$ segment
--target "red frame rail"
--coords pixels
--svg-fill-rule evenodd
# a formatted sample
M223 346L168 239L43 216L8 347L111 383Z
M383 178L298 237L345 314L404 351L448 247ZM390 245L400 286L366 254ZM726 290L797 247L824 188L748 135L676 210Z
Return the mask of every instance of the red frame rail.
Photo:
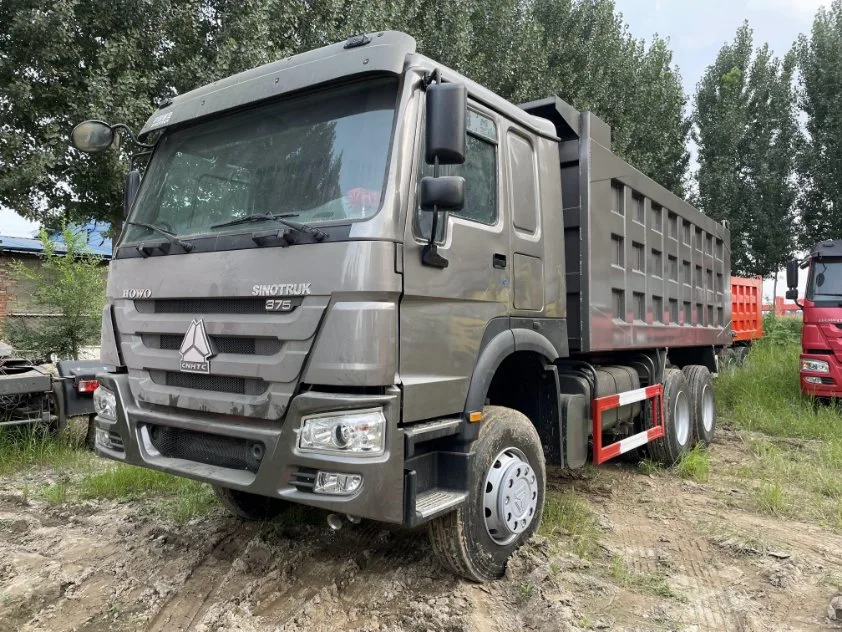
M594 399L592 405L593 443L593 459L596 465L606 461L661 437L665 434L664 423L663 388L661 384L655 385ZM602 416L605 411L644 400L650 400L652 419L652 427L646 430L603 447L602 442Z

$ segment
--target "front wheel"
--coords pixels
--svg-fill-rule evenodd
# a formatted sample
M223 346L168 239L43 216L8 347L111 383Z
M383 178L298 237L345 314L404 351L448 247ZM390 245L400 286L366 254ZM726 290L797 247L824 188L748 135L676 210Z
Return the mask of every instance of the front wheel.
M540 524L543 511L546 478L544 456L539 437L530 420L520 412L499 406L486 406L483 411L483 419L478 438L473 445L474 456L469 475L469 498L456 510L431 522L429 528L431 544L440 561L456 573L472 581L483 582L501 577L512 553L531 537Z

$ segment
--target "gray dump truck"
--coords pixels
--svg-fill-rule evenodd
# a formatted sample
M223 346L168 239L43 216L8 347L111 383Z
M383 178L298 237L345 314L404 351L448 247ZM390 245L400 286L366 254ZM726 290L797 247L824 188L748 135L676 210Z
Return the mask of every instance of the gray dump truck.
M729 232L610 152L610 128L598 118L553 98L517 106L416 51L415 40L400 32L367 34L238 74L161 103L139 134L137 164L126 184L127 221L111 262L102 329L102 361L113 368L98 376L96 450L105 457L210 483L227 509L244 518L266 519L299 502L346 517L429 528L431 545L444 563L464 577L481 582L500 576L511 553L540 526L547 466L577 468L641 450L669 464L696 443L711 441L717 420L711 378L717 352L730 343ZM84 151L104 150L126 126L86 120L73 131L73 145Z

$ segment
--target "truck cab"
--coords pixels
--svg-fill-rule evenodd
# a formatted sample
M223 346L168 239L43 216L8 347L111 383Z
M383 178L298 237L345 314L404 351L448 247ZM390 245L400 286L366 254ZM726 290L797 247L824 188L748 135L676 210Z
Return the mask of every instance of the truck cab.
M803 393L823 398L834 398L842 396L842 240L828 240L816 244L804 260L789 262L787 269L788 284L787 299L798 299L798 268L806 268L808 272L805 296L801 305L803 314L802 347L800 358L800 385Z
M102 457L208 482L228 509L245 518L266 519L294 503L410 527L428 523L433 548L453 571L478 582L501 576L509 555L537 529L542 515L547 464L574 468L611 459L649 443L655 457L672 464L696 443L710 442L716 425L711 375L717 353L730 342L730 247L728 230L611 153L610 127L593 114L576 110L555 97L518 106L416 51L414 38L398 32L368 33L235 75L163 102L138 135L149 160L142 178L132 170L126 185L128 218L112 259L102 323L102 360L112 368L98 376L96 450ZM88 120L73 131L73 144L85 151L106 149L121 126Z

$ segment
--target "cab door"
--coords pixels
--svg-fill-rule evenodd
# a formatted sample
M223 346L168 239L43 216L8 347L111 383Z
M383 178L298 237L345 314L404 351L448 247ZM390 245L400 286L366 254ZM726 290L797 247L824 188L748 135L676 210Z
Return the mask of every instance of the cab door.
M511 298L508 219L503 216L501 154L499 144L500 123L495 114L469 101L466 159L463 165L440 167L440 175L462 175L465 179L465 204L462 212L440 215L436 239L439 254L449 262L444 269L422 264L422 249L430 235L433 214L419 210L417 191L421 176L432 175L432 168L424 163L423 130L419 129L416 144L413 190L416 199L409 201L403 255L404 291L400 312L400 374L403 387L403 421L413 421L462 412L486 326L493 318L508 315Z

